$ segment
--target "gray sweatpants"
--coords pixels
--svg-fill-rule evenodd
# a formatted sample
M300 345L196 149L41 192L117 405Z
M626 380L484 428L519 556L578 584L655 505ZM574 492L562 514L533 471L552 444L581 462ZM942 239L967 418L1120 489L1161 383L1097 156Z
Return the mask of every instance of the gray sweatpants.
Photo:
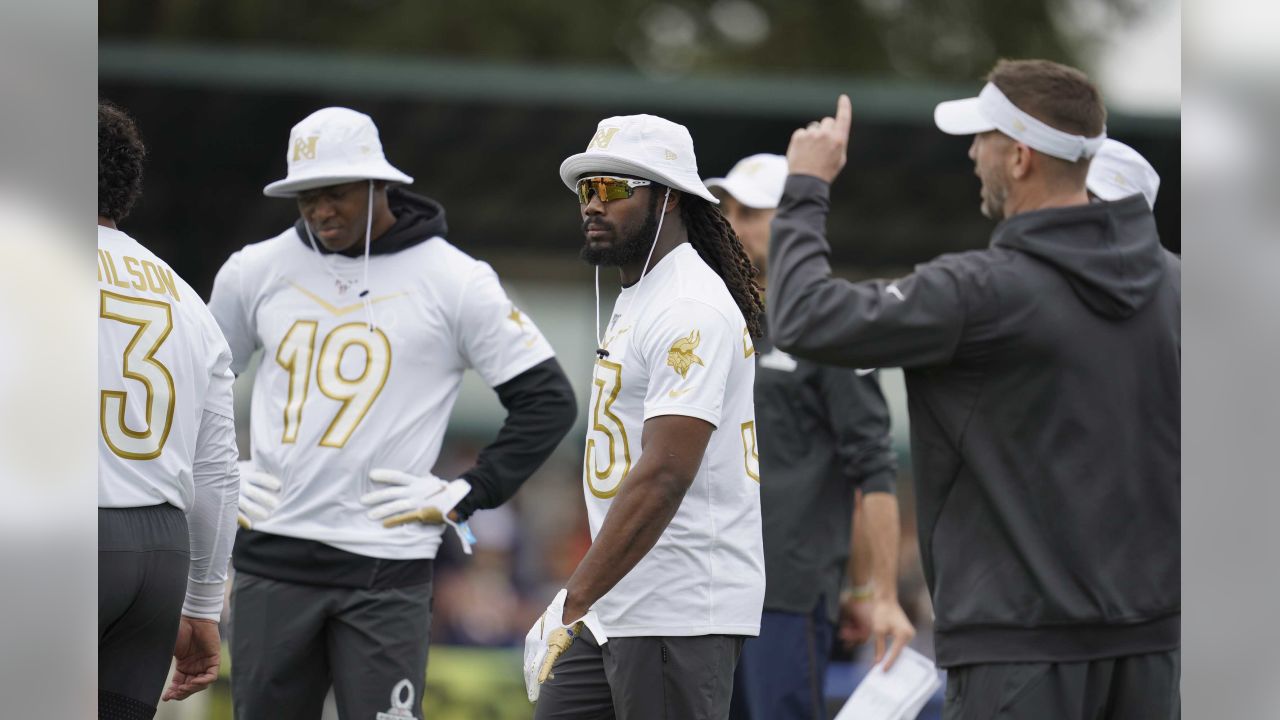
M174 649L187 582L190 544L185 513L173 506L167 504L136 508L98 508L98 667L99 713L104 718L152 718L164 686Z
M432 583L403 588L367 589L316 586L280 581L238 572L233 583L230 622L231 680L236 720L317 720L329 687L333 687L340 718L347 720L375 720L381 713L392 718L421 718L431 616Z
M1059 663L1006 663L962 666L948 669L944 720L985 720L996 717L1007 720L1174 720L1180 717L1180 650L1081 662Z
M728 717L735 669L745 639L741 636L715 635L685 637L613 637L601 647L587 630L554 665L554 675L543 684L535 711L535 720L723 720Z

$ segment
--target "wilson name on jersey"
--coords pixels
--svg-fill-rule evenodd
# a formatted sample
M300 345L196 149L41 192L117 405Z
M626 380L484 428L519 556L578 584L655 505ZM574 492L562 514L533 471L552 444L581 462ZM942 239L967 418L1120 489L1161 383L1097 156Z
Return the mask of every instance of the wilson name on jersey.
M207 411L232 418L231 353L207 307L190 286L154 254L121 231L99 226L97 252L98 267L99 507L139 507L168 503L185 511L191 507L194 490L192 469L203 412Z

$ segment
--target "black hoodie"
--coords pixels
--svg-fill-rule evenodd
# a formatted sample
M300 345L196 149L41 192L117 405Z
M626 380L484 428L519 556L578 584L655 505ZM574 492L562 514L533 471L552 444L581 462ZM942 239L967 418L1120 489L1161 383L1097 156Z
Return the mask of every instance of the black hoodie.
M937 658L942 667L993 662L1066 662L1170 650L1179 646L1180 598L1180 260L1159 244L1153 216L1141 195L1114 202L1028 212L1001 222L986 250L942 256L900 280L853 283L831 278L825 232L829 186L812 176L791 176L772 228L767 308L775 342L786 351L820 362L858 367L903 367L908 390L921 557L934 604Z
M447 227L444 208L437 201L408 191L397 186L387 189L389 207L396 220L389 229L370 244L370 255L380 255L393 254L436 237L447 238ZM302 243L324 254L339 254L348 257L363 257L365 250L364 243L357 243L343 251L330 251L317 241L313 244L303 219L299 218L294 224L294 229Z

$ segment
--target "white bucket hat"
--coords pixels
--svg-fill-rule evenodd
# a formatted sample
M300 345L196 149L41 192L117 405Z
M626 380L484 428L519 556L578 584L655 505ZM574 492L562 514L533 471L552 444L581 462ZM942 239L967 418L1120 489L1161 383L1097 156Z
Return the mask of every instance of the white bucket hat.
M756 154L743 159L734 165L726 177L707 179L704 184L709 188L721 188L744 206L757 209L775 209L781 200L788 171L788 165L785 156L773 154Z
M1042 153L1071 162L1096 154L1106 137L1105 127L1100 135L1092 137L1071 134L1048 125L1019 108L993 83L988 82L977 97L943 102L936 106L934 114L935 123L942 132L954 135L971 135L996 130Z
M568 189L576 191L576 182L580 177L604 174L629 175L661 183L675 189L701 197L714 204L719 203L699 178L691 135L684 126L653 115L613 116L601 121L585 152L570 156L560 165L560 177Z
M1109 138L1091 161L1086 181L1087 189L1100 199L1107 201L1117 200L1141 192L1150 207L1154 206L1160 182L1158 173L1142 155L1127 145Z
M385 158L376 126L368 115L343 107L330 107L316 111L294 126L291 132L286 157L288 170L286 178L264 186L264 195L271 197L294 197L304 190L362 180L380 180L410 184L413 179L390 164Z

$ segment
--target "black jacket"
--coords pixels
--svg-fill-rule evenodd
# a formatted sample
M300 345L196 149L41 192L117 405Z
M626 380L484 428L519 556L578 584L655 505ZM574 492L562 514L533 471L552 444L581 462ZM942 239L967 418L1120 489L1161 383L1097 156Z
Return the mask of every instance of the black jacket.
M789 352L818 361L862 367L903 366L908 390L921 557L934 603L937 657L942 667L985 662L1071 661L1168 650L1179 645L1180 589L1180 259L1161 248L1152 215L1142 197L1020 214L997 225L989 249L939 257L900 280L851 283L830 278L825 230L829 186L814 177L792 176L773 226L767 307L774 341Z
M839 595L848 562L855 487L865 493L894 492L897 468L890 437L890 416L876 375L793 358L775 347L767 336L756 339L755 413L759 438L760 488L766 575L765 610L811 615L820 599L826 603L823 611L831 623L838 621Z

